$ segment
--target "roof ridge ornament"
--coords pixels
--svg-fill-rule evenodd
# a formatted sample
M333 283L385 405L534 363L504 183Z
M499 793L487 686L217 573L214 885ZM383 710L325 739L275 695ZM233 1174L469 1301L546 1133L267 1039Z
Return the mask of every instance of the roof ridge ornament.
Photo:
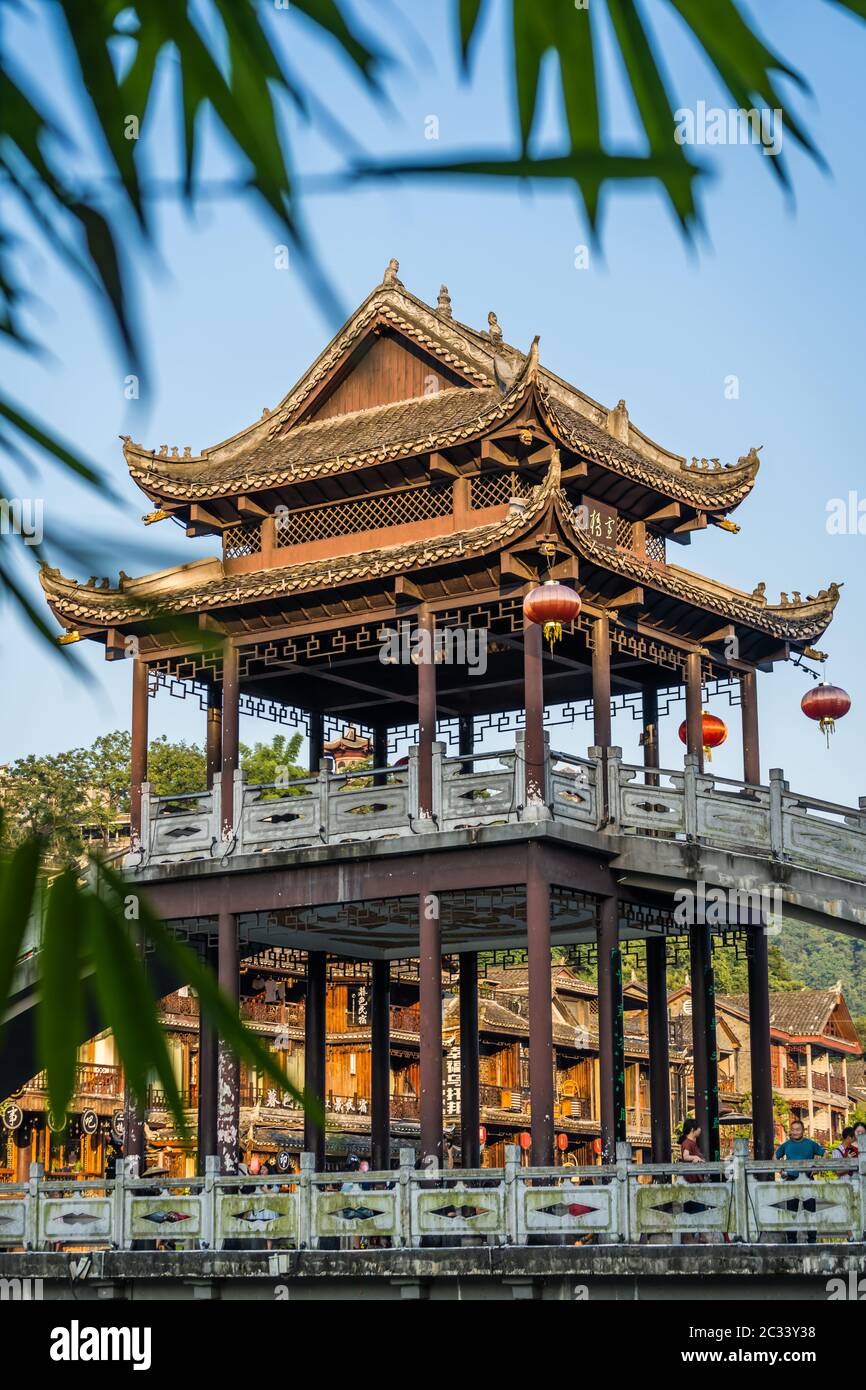
M501 342L503 338L502 329L498 322L497 316L494 311L490 311L487 316L488 326L488 335L493 342Z
M627 445L629 441L629 416L625 400L621 398L615 407L609 410L607 418L607 432L620 442Z
M395 258L391 258L388 263L383 276L382 284L386 286L395 286L403 288L403 282L398 278L397 273L399 269L399 261Z
M446 285L442 284L440 287L437 302L437 308L436 312L442 317L450 319L453 317L452 308L452 301Z

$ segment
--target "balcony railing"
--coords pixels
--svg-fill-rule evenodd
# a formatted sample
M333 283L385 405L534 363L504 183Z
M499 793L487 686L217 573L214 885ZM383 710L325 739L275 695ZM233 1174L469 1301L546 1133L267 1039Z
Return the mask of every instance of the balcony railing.
M482 1109L491 1109L502 1110L517 1114L528 1114L530 1105L530 1094L528 1089L517 1086L502 1086L485 1083L480 1086L480 1101Z
M420 1010L409 1007L391 1006L390 1011L390 1026L392 1031L419 1035L420 1027ZM369 1011L365 1017L351 1016L347 1017L346 1024L347 1031L369 1031L371 1027L371 1015Z
M147 1108L154 1110L167 1110L169 1106L167 1095L162 1087L155 1085L149 1085L147 1092ZM192 1109L196 1107L198 1102L198 1089L195 1085L179 1091L182 1106L187 1109Z
M546 750L540 788L526 788L523 731L518 732L514 749L449 757L443 743L434 743L432 814L420 814L417 748L410 751L407 769L371 769L381 783L358 788L356 773L334 774L332 760L323 758L319 774L285 785L249 786L239 770L231 787L222 788L218 773L211 791L157 798L144 783L141 834L124 863L128 870L199 859L229 860L281 850L459 830L510 823L553 820L607 835L664 837L796 865L859 881L866 852L866 800L855 809L791 792L781 770L771 770L769 786L753 786L698 770L696 759L687 755L683 768L651 770L622 762L620 749L590 749L587 759Z
M123 1087L121 1067L92 1063L78 1063L76 1067L73 1097L106 1097L118 1099L122 1096ZM47 1094L47 1078L45 1072L41 1072L24 1086L25 1091Z

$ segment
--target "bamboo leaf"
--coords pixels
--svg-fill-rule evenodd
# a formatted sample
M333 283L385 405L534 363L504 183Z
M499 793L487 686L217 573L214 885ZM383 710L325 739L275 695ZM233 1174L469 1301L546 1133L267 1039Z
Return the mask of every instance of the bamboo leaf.
M155 1071L166 1097L167 1105L179 1127L186 1133L186 1119L154 998L143 961L130 937L130 922L125 918L122 896L102 896L90 891L87 895L89 919L89 941L94 967L94 984L103 1019L115 1037L129 1086L139 1101L145 1100L149 1072Z
M192 986L198 995L202 1012L210 1018L223 1041L239 1059L270 1077L279 1088L289 1093L322 1123L323 1119L320 1106L308 1092L300 1090L290 1081L274 1056L241 1021L236 1007L220 989L213 972L203 965L195 953L176 939L156 917L144 898L138 898L139 920L143 936L153 946L161 960L170 967L174 975ZM118 872L101 863L98 869L106 899L122 901L124 896L129 894L130 887Z
M86 911L73 871L67 870L56 877L48 890L40 962L40 990L36 1021L37 1052L41 1069L46 1071L50 1106L56 1116L65 1116L75 1089L77 1050L84 1035L82 981L84 920Z
M482 7L483 0L459 0L459 21L461 57L464 68L468 67L469 52L477 27Z
M36 888L42 848L40 840L34 837L22 842L8 861L0 861L0 1035L2 1031L6 1005L11 995L14 976L22 951L22 945L28 922L39 910Z

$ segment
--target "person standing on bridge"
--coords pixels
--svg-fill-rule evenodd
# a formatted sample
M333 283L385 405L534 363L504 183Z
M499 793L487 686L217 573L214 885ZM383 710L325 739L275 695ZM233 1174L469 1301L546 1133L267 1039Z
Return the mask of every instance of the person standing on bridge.
M826 1151L822 1145L806 1136L803 1121L794 1117L789 1124L789 1137L777 1148L775 1156L788 1162L801 1162L816 1158L824 1157ZM811 1171L802 1173L798 1170L783 1173L784 1180L795 1180L802 1175L810 1179L814 1176ZM807 1230L806 1235L807 1243L817 1243L817 1231ZM797 1243L798 1232L786 1232L787 1243Z

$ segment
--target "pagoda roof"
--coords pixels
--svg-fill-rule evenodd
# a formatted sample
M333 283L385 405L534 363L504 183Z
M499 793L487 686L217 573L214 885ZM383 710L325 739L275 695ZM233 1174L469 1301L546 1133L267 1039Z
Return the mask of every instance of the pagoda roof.
M169 504L200 502L352 472L382 462L449 447L483 437L514 408L518 383L525 391L530 357L503 340L494 316L489 332L480 332L450 317L450 300L435 309L408 292L397 277L395 264L278 406L244 430L196 455L170 456L167 445L155 451L124 437L124 454L132 478L152 500ZM733 509L749 494L758 470L758 456L754 449L730 466L702 460L699 467L653 442L630 422L623 402L609 410L544 367L537 368L538 395L545 423L557 441L612 471L699 510L720 514ZM311 420L309 416L327 385L372 335L391 330L440 366L451 384L430 394Z
M119 586L78 583L45 566L41 572L42 587L57 618L67 626L114 627L150 619L158 606L161 614L195 614L268 600L356 586L370 581L467 563L473 556L495 555L515 539L529 536L542 525L558 524L565 546L586 562L633 581L650 590L785 642L813 642L827 628L839 597L839 586L832 584L816 596L768 604L761 584L751 594L686 570L599 544L578 524L574 508L561 485L559 457L555 452L545 477L531 492L524 508L511 510L503 519L436 537L414 540L342 557L329 557L230 575L219 558L206 559L138 579L122 578Z

